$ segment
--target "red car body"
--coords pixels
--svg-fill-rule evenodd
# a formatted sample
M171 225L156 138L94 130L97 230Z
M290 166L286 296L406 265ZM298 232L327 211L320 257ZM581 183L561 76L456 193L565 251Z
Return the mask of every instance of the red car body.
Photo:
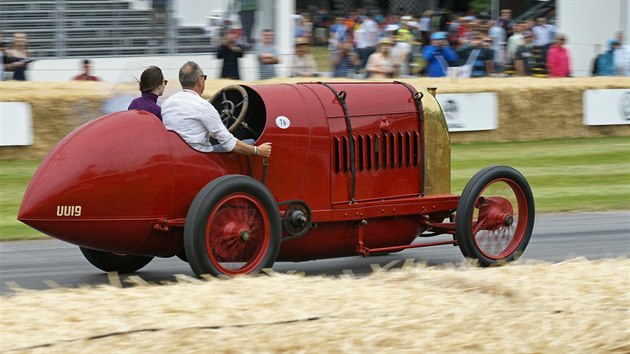
M314 83L244 86L248 106L245 118L258 143L270 142L274 145L271 159L228 153L203 153L190 148L177 133L167 130L154 115L141 111L124 111L102 117L85 124L63 139L47 156L33 177L25 194L18 219L44 233L94 252L123 257L167 257L177 255L190 261L191 253L201 249L193 261L195 273L229 274L253 273L277 261L296 261L397 251L408 248L417 237L445 233L455 235L451 240L427 244L465 244L464 255L488 260L486 265L516 258L524 249L530 236L534 218L533 199L526 181L517 171L504 167L494 167L494 177L479 180L467 198L469 226L462 226L477 234L481 229L506 233L510 241L500 251L484 251L473 235L457 231L456 215L461 214L460 197L450 193L450 152L448 132L442 112L433 96L403 83ZM217 198L209 208L199 227L190 226L192 209L204 203L199 195L207 185L223 176L251 176L256 188L268 190L273 199L275 210L247 190L239 190L242 179L235 179L235 192ZM258 240L255 249L240 257L225 241L253 244L251 235ZM495 183L508 186L508 196L486 197L482 192ZM100 269L124 271L136 269L106 265L117 260L95 261L86 253L87 258ZM221 112L221 96L212 100ZM244 263L234 268L220 263ZM265 249L275 244L270 255L265 255ZM283 224L279 235L275 223ZM220 243L212 233L222 234ZM223 94L223 102L232 96ZM218 254L212 247L223 248Z

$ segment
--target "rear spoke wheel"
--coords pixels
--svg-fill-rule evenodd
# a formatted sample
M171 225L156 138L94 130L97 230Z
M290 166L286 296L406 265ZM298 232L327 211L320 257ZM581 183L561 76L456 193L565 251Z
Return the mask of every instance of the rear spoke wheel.
M186 220L184 235L184 244L187 257L192 270L198 275L204 274L233 276L256 273L265 268L273 266L279 250L282 230L278 207L272 195L262 183L250 177L239 175L228 175L216 179L208 184L198 193L190 207Z
M250 272L258 264L270 242L269 218L262 204L257 200L246 194L238 193L229 196L220 201L215 208L215 212L209 218L206 233L207 252L212 262L222 273L231 275Z

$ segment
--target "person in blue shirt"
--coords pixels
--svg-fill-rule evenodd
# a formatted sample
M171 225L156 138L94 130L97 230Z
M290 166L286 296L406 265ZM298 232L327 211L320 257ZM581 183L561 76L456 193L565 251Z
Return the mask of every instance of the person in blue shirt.
M354 73L355 69L359 67L360 61L358 54L354 50L354 46L352 38L349 36L347 36L344 42L340 46L332 62L333 70L333 77L350 77L351 73Z
M597 64L596 75L601 76L614 76L615 74L614 51L618 48L620 48L620 44L617 40L613 38L608 41L608 50L598 56L596 66Z
M447 37L444 32L435 32L430 36L431 43L423 48L422 54L427 63L426 72L429 77L442 77L446 76L448 67L457 65L459 60L458 56L449 45Z

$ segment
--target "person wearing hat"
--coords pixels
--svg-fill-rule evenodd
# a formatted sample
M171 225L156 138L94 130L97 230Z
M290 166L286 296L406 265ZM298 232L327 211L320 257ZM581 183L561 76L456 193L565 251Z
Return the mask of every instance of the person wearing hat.
M316 72L317 68L313 55L309 51L309 41L305 38L299 38L296 40L295 53L292 59L291 77L314 77L318 76Z
M614 55L615 51L621 47L620 42L616 38L608 39L608 49L603 53L598 56L597 60L597 64L596 75L601 76L615 76L615 59Z
M515 54L515 68L517 76L528 76L532 75L533 70L537 65L536 57L534 51L534 46L533 42L534 36L532 32L528 30L523 31L523 36L524 44L520 46L517 50Z
M430 45L425 46L422 51L422 57L426 60L427 64L426 72L429 77L443 77L447 75L448 66L456 66L459 60L458 56L449 45L447 37L444 32L435 32L430 37Z
M391 39L384 37L379 42L379 47L377 52L370 55L366 65L366 70L369 78L383 79L395 77L396 69L394 60L391 55L391 50L393 43Z

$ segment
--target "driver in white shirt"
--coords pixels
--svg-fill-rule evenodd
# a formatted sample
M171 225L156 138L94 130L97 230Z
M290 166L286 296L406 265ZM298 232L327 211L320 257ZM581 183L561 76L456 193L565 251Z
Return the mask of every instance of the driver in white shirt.
M162 117L165 127L178 133L190 146L199 151L205 152L218 151L227 151L239 153L246 155L257 155L267 158L271 156L271 143L267 142L257 146L247 144L234 137L224 125L216 109L208 101L201 97L205 87L205 82L207 77L197 63L190 61L183 65L179 72L179 80L183 90L170 96L162 105ZM218 141L219 145L213 146L209 140L210 136Z

